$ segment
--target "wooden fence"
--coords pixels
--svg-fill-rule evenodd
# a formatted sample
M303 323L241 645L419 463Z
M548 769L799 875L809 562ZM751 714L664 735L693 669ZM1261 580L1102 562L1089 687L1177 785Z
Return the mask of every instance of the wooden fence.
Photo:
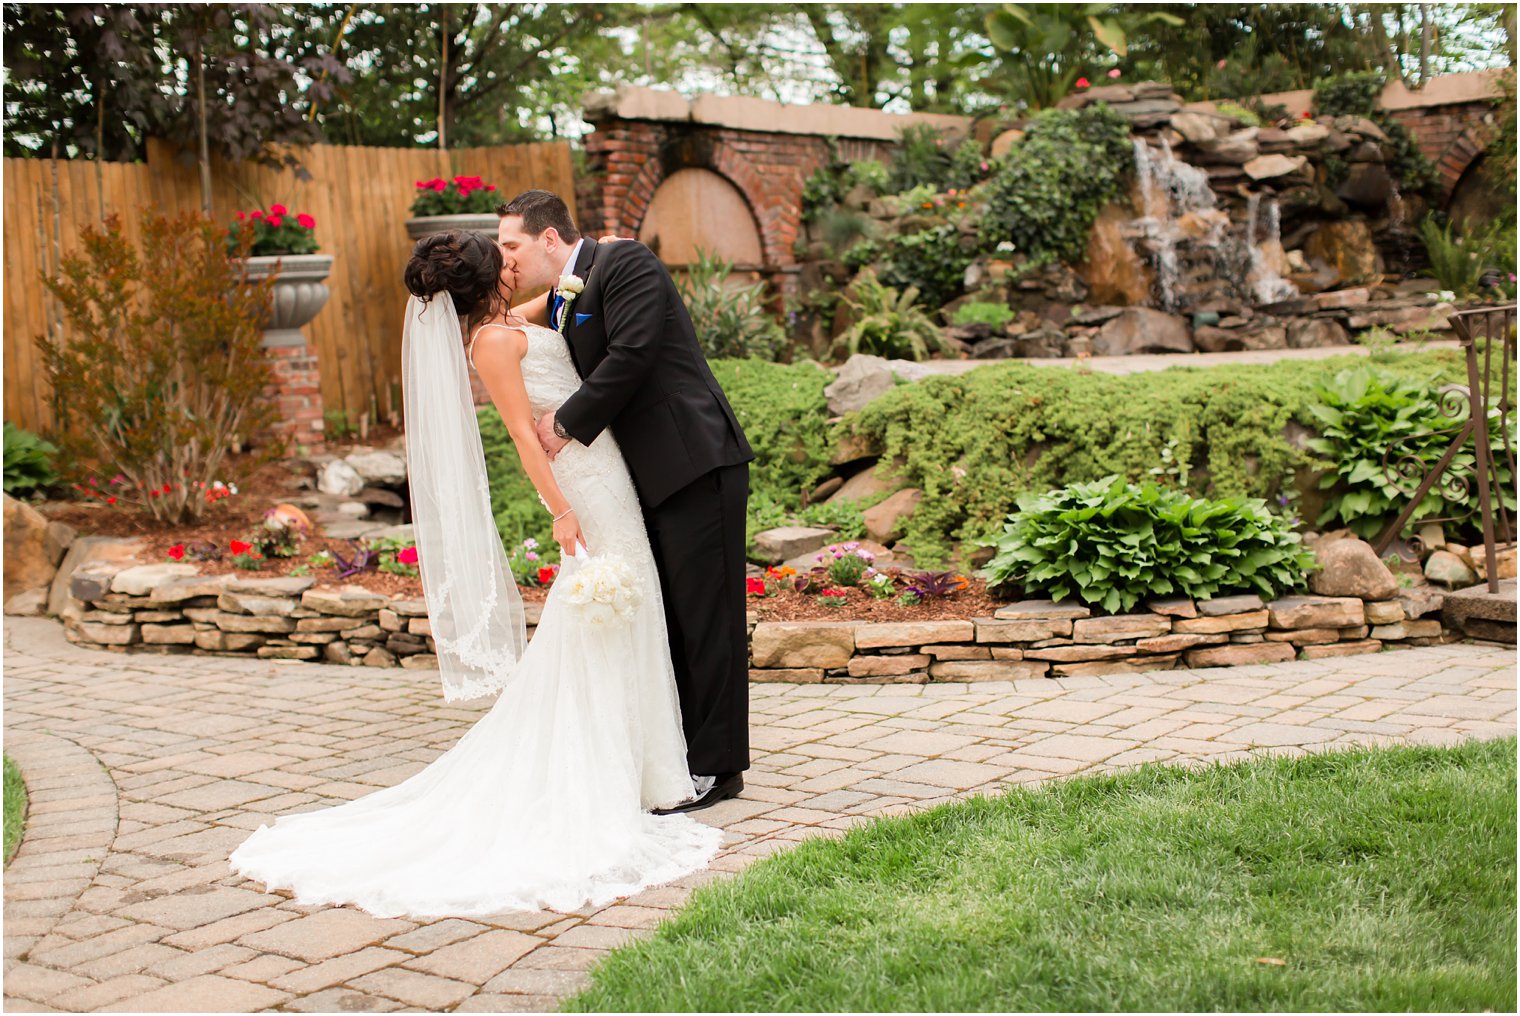
M213 218L231 224L235 211L279 203L314 216L321 252L335 255L329 302L305 332L318 359L325 409L347 411L354 421L373 408L381 419L399 410L401 327L406 295L400 277L412 245L403 226L419 179L463 174L482 176L507 197L532 186L555 191L575 208L569 144L555 142L446 151L316 145L299 153L310 179L251 163L219 164L213 168ZM3 159L4 296L3 300L4 418L26 429L48 431L52 422L36 339L44 334L67 335L67 324L41 280L56 273L61 258L76 248L79 232L111 213L119 214L127 240L137 243L146 210L172 214L200 209L199 171L165 144L150 143L147 163L128 164L28 159Z

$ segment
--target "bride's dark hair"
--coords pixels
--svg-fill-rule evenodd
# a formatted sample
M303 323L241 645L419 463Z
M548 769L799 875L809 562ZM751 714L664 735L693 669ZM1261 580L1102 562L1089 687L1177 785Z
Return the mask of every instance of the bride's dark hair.
M500 280L503 263L502 251L494 242L473 231L447 231L428 235L417 242L404 271L406 289L425 302L440 293L448 292L459 315L472 323L505 311L509 305L510 292Z

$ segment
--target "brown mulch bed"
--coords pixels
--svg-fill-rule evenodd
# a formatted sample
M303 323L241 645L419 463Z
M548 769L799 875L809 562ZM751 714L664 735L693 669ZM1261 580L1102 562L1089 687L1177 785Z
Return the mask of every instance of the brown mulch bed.
M236 572L250 577L286 575L306 562L308 556L324 550L350 557L356 546L352 542L315 536L304 539L295 558L267 558L257 572L235 569L226 550L230 539L245 539L258 529L266 511L306 489L289 461L277 461L252 469L234 458L225 473L239 487L239 493L212 504L201 519L193 523L163 527L141 512L84 501L53 501L36 506L48 518L66 523L82 534L141 539L145 545L144 562L171 562L168 551L173 545L207 542L220 546L227 555L222 560L193 561L206 576ZM833 607L819 603L816 595L805 595L789 589L768 597L747 597L746 607L763 621L816 620L856 620L874 622L926 621L988 616L1004 601L991 596L982 581L970 578L968 587L950 598L927 601L915 606L904 606L893 600L878 600L859 589L848 589L846 605ZM392 597L421 598L420 579L369 570L341 580L332 568L311 571L321 586L352 584ZM523 600L540 603L548 593L542 588L522 588ZM388 432L371 431L370 442L383 444Z
M828 606L819 602L817 595L806 595L789 590L765 597L748 596L747 608L762 621L780 621L825 620L879 622L909 622L964 619L974 617L987 617L1006 602L991 595L982 581L970 578L968 587L948 598L928 600L914 606L901 605L894 600L875 599L863 590L855 588L845 590L847 603L840 606Z

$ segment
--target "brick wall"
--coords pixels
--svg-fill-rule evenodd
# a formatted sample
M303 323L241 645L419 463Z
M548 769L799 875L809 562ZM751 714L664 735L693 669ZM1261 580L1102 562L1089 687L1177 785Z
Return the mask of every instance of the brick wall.
M594 124L596 130L586 138L588 173L579 194L583 229L595 234L612 233L635 236L659 185L677 170L696 167L718 173L739 189L759 227L765 266L772 282L785 291L798 262L792 249L801 232L801 198L806 179L829 159L828 141L824 137L754 131L671 122L609 120Z
M285 438L292 451L298 445L320 445L324 440L323 406L317 357L310 343L296 346L266 347L275 381L266 391L268 397L275 401L279 410L278 419L271 431L276 435Z
M1493 129L1494 106L1485 100L1464 103L1393 110L1392 116L1410 131L1424 154L1435 164L1440 177L1443 196L1450 196L1464 172L1481 153Z

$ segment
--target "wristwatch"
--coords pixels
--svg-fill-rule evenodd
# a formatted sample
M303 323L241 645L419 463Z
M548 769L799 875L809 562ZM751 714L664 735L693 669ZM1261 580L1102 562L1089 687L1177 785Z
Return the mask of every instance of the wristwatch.
M572 439L571 435L565 428L559 419L555 418L553 425L554 433L560 438L568 441Z

